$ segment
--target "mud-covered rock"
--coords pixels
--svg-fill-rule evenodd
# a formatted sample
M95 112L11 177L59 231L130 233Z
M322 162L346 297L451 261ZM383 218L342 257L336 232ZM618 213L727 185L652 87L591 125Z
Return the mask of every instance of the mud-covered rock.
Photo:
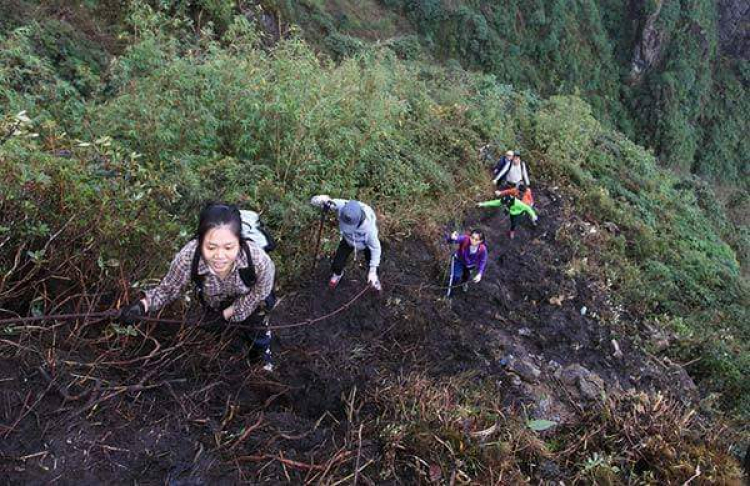
M589 400L597 400L605 389L604 382L598 375L593 373L585 378L580 378L578 382L578 387L582 395Z
M605 384L602 378L579 364L574 364L566 367L558 372L559 378L565 384L569 386L575 386L583 397L589 400L597 400L605 389Z
M541 370L528 360L515 358L510 360L509 359L508 368L509 371L519 376L524 381L528 383L537 383L539 378L541 375Z

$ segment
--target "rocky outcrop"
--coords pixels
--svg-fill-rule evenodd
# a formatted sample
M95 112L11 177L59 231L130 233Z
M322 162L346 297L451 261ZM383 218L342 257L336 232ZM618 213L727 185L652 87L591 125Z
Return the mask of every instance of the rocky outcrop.
M272 10L264 9L261 2L254 1L243 4L241 8L242 13L248 20L257 24L263 34L262 43L267 47L272 47L282 38L283 32L288 27L281 19L279 13Z
M719 47L722 54L732 57L750 60L750 0L717 0L717 7L719 15Z
M668 35L664 32L657 29L656 24L664 2L670 0L658 0L656 10L647 18L639 39L634 48L633 60L632 58L629 80L631 84L638 84L642 80L643 76L648 70L659 62L662 56L663 48L668 40Z
M744 59L750 59L750 0L716 0L716 7L718 14L718 36L720 53L727 56ZM656 10L643 21L643 27L635 44L629 78L629 84L637 84L641 82L645 73L660 63L670 39L669 33L658 28L658 21L663 8L668 2L678 0L657 0ZM695 23L688 27L690 34L701 39L701 47L704 56L709 54L709 34L699 25Z

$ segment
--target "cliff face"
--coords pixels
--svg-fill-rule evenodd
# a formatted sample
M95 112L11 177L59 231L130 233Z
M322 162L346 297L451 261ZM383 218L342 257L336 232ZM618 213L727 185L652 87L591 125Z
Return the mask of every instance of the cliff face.
M717 0L717 5L719 16L719 38L720 52L724 55L746 60L750 60L750 0Z
M750 59L750 0L717 0L716 7L718 16L717 33L719 44L719 55L746 60ZM664 51L670 40L670 32L664 28L663 22L659 22L664 6L680 0L658 0L655 10L644 19L633 19L643 25L634 46L629 79L631 83L639 83L643 78L644 73L660 63L663 57ZM706 48L703 54L708 54L706 33L699 25L693 25L689 30L691 34L701 37L701 46ZM637 0L631 4L632 11L643 11L644 0Z
M662 56L663 48L669 37L668 33L657 28L656 23L665 0L660 0L655 11L647 17L645 24L635 44L631 66L629 79L630 83L638 84L643 78L643 74L659 62Z

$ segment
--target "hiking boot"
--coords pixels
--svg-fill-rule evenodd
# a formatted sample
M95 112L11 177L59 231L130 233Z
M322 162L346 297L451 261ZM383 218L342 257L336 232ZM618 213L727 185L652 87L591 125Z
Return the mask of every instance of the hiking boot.
M338 285L343 275L343 271L341 274L337 274L333 273L329 280L329 281L328 285L331 290L335 289Z
M263 366L263 370L264 370L267 372L273 372L275 367L273 363L267 363Z
M369 283L376 291L380 291L382 290L382 286L379 279Z
M515 237L515 231L509 231L508 236L510 239L514 239Z
M468 282L464 282L466 283L461 284L461 288L464 293L466 293L468 290Z

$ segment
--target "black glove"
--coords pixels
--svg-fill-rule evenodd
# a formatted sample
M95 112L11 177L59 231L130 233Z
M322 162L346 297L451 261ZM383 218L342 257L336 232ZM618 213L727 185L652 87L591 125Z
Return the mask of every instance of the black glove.
M120 314L119 319L123 324L128 325L132 325L139 321L141 317L145 316L146 314L145 306L141 300L134 303L129 305L121 310Z
M224 318L223 312L217 311L209 307L207 307L204 311L203 315L200 321L201 324L206 326L221 325L227 324L228 321Z

